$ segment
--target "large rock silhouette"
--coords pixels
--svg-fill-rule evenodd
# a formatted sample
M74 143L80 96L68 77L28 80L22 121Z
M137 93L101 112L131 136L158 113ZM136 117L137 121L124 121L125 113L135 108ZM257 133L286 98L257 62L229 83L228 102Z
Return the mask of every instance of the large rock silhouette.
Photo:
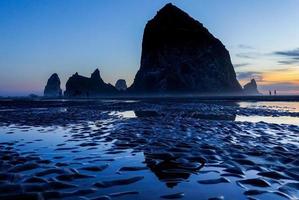
M82 76L77 73L76 73L68 79L67 83L66 84L66 90L64 94L67 97L91 97L104 96L108 95L115 94L116 90L111 84L106 84L102 79L100 75L100 71L97 69L92 73L90 78Z
M257 84L255 80L256 79L252 79L249 83L245 84L243 88L244 94L249 95L255 95L260 94L257 88Z
M62 96L62 91L60 87L60 80L57 73L53 73L55 74L52 74L48 80L44 90L44 96L47 97L58 97Z
M142 47L141 66L135 77L134 81L129 91L137 93L229 93L235 93L242 92L242 88L236 78L236 75L228 52L223 44L216 38L199 22L190 17L188 14L171 4L168 4L160 10L154 18L147 23L144 31Z

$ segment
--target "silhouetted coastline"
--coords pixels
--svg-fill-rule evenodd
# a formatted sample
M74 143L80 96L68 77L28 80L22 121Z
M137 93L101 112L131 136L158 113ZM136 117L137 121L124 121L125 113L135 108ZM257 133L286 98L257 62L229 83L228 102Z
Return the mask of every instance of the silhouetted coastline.
M173 199L236 200L294 200L299 198L299 95L278 95L276 88L269 90L269 95L260 94L257 80L264 84L263 79L250 77L251 80L242 87L238 80L228 51L221 41L215 37L202 24L169 2L146 24L143 37L140 67L131 86L127 85L126 80L120 79L113 85L104 81L98 68L88 76L82 76L78 71L67 79L64 92L58 73L53 73L46 82L43 97L33 94L23 97L0 97L0 200L110 200L114 199L131 200Z

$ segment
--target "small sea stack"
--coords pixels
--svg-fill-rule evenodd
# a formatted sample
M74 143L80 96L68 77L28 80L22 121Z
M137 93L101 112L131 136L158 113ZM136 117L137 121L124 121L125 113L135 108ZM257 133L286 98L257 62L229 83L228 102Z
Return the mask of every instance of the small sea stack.
M248 83L244 85L243 90L244 94L247 95L256 95L260 94L257 88L257 84L255 80L256 79L250 79L252 80Z
M44 89L44 96L47 97L61 97L62 95L62 91L60 87L60 79L57 73L53 73L55 74L52 74L48 80L46 85Z
M125 80L124 79L121 79L117 80L117 81L115 85L115 88L119 91L126 91L127 89L127 85Z

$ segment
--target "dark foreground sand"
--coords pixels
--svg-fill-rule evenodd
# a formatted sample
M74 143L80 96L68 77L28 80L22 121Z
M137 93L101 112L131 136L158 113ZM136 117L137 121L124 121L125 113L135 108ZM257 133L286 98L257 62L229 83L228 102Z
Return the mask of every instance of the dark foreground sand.
M201 101L194 99L186 101L181 99L152 99L148 100L112 100L78 101L2 101L0 105L0 199L152 199L247 199L299 199L299 129L297 125L299 114L299 106L297 102L259 103L239 103L231 101ZM264 122L252 123L260 118L267 120L275 119L278 124Z

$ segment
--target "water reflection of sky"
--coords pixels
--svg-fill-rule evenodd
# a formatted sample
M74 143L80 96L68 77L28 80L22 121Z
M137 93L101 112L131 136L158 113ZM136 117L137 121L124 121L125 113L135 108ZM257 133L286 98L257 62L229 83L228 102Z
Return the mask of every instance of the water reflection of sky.
M254 115L250 116L240 115L236 115L235 120L233 121L244 122L250 122L255 123L262 122L278 124L282 124L295 125L299 126L299 117L283 116L262 116ZM132 110L127 110L129 111L122 111L116 112L118 111L112 112L111 111L111 115L126 119L135 118L137 117L136 113ZM212 119L207 119L201 118L204 120L210 120ZM216 119L215 117L214 121Z
M198 181L218 178L225 173L223 166L214 167L215 163L207 164L201 169L188 174L187 178L181 180L173 187L169 187L161 179L161 168L159 164L165 162L170 170L176 169L178 174L182 169L167 160L160 159L147 161L153 154L163 150L163 145L171 145L180 139L185 143L180 150L187 148L190 141L199 138L198 142L203 148L198 148L192 156L204 155L211 160L215 161L219 159L220 154L214 154L214 149L207 146L214 144L213 139L225 137L224 141L216 143L220 145L226 142L230 144L229 148L247 141L245 151L254 142L267 150L273 142L280 146L292 144L298 146L298 140L295 132L286 132L282 134L282 130L275 130L276 125L270 125L263 129L263 124L258 124L259 131L245 127L246 132L229 129L229 132L222 132L229 123L224 124L211 122L204 124L203 128L186 126L178 121L176 125L162 126L167 122L157 117L149 110L143 110L141 114L133 110L115 111L110 112L111 117L108 121L100 119L94 123L89 123L88 128L80 123L66 127L27 127L16 126L0 127L1 142L10 141L19 141L14 147L22 153L31 151L45 159L49 159L55 163L69 163L69 167L77 169L84 174L95 175L95 178L73 181L83 189L88 189L93 182L105 180L114 180L122 178L130 178L134 176L144 176L143 180L135 184L101 189L96 192L93 197L105 194L135 190L140 192L139 199L159 199L163 195L185 192L185 199L208 199L214 197L230 197L230 199L248 199L243 194L244 190L236 184L237 177L229 177L230 183L222 183L211 185L199 184ZM286 116L273 117L267 116L248 116L236 115L235 121L259 122L263 121L270 123L299 125L299 118ZM267 165L272 163L263 157L255 157L244 154L243 150L238 152L236 148L230 156L235 159L244 156L250 161ZM262 102L248 103L243 102L238 104L242 107L260 106L268 106L290 107L297 104L290 102L270 102L266 105ZM134 149L130 147L122 148L114 146L117 142L123 140L122 145L126 145L135 139L141 135L141 139L147 138L145 146ZM87 172L79 169L86 166L105 165L110 165L106 169L99 173ZM119 169L125 166L134 166L143 167L148 166L146 170L138 171L119 172ZM285 199L273 193L267 193L259 196L262 200L279 199ZM258 178L258 171L251 169L245 172L246 178ZM205 126L211 126L219 131L214 133L204 132ZM152 147L154 138L151 134L159 139L160 145ZM97 146L80 146L81 143L95 142ZM179 163L188 162L187 157L181 156ZM183 155L191 152L193 147L179 154ZM197 129L201 130L206 134L196 133ZM153 122L143 115L153 117ZM196 118L187 120L204 120L208 119ZM254 127L253 125L244 123L246 127ZM56 150L59 148L74 148L63 150ZM114 161L100 161L108 158ZM189 132L194 133L194 139L188 140L193 137ZM230 153L230 149L220 148L224 150ZM275 190L276 186L274 183L271 189ZM120 199L137 199L132 197ZM153 162L156 168L150 167ZM201 154L197 154L198 150L202 150ZM98 128L101 124L105 129ZM102 140L107 137L112 140ZM273 138L271 142L265 139ZM172 176L168 180L174 181ZM149 132L152 127L156 129ZM176 152L175 146L172 151ZM156 130L158 134L154 135ZM215 156L215 160L211 158Z
M247 116L237 115L235 121L244 122L254 122L252 123L262 122L278 124L284 124L295 125L299 126L299 119L298 117L282 116L277 117L267 116Z
M238 105L242 108L263 108L277 110L293 112L299 112L299 102L278 102L261 101L257 102L238 102Z
M1 142L19 141L15 147L25 155L28 153L33 152L44 159L48 159L55 162L64 163L69 163L69 167L75 168L75 169L86 166L100 166L106 164L110 165L107 168L99 173L95 173L79 170L79 172L90 175L95 175L95 178L89 179L81 179L75 180L71 183L80 185L80 189L89 189L91 184L90 181L113 180L138 176L142 176L145 178L133 186L135 191L140 191L141 199L149 200L154 199L159 199L162 194L164 195L183 192L185 193L184 199L195 199L200 195L205 199L214 196L230 196L240 200L247 199L242 195L243 189L232 184L223 183L213 186L214 190L209 190L210 185L201 185L196 182L200 179L212 179L219 176L218 168L212 167L205 167L205 171L194 174L190 174L189 181L183 181L174 187L168 187L164 182L159 180L150 170L119 172L118 170L125 166L146 166L144 162L145 158L143 152L138 152L132 153L131 150L127 150L122 153L114 154L105 154L109 150L113 142L109 143L103 142L98 144L96 148L82 147L77 146L84 140L73 141L70 130L58 127L53 128L35 127L17 127L11 126L9 127L0 127L1 133ZM132 185L119 186L119 187L104 188L91 195L100 196L109 193L114 193L132 191ZM36 169L24 172L25 176L41 171L41 169ZM128 117L132 117L133 111L121 112ZM98 159L115 159L111 162L101 161L95 161ZM76 148L67 150L57 150L57 148ZM129 196L121 199L137 199ZM14 134L4 134L12 130ZM56 177L52 174L45 178ZM202 189L198 189L199 185Z
M111 112L111 115L115 115L122 118L135 118L137 117L134 111L132 110L128 110L130 111L119 111Z

